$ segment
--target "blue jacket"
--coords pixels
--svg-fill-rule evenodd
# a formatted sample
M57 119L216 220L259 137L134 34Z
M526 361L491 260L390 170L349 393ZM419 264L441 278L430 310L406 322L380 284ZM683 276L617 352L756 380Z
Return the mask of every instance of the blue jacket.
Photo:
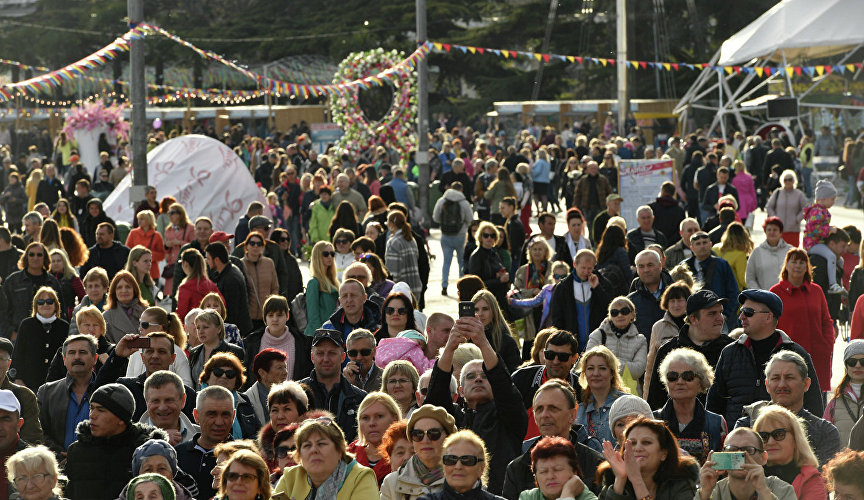
M575 423L583 426L595 439L584 443L602 453L602 441L608 441L617 446L617 444L609 424L609 411L616 399L625 394L622 390L613 389L608 395L605 401L601 407L596 408L593 398L579 405ZM591 421L591 425L589 425L589 416Z
M405 180L397 177L394 177L391 181L386 184L392 187L394 191L395 200L404 204L410 208L414 206L413 193Z
M711 290L720 297L728 299L723 312L726 317L726 325L729 332L737 327L738 321L736 312L738 305L737 299L740 291L733 271L727 261L712 254L702 263L705 287ZM695 265L696 259L694 255L684 261L696 278L697 274Z
M671 398L661 409L653 411L654 417L665 421L668 427L677 438L680 446L701 463L707 460L710 451L721 451L728 431L727 423L722 416L706 410L701 402L697 399L694 409L693 419L687 424L683 430L679 430L679 425Z
M549 183L549 176L551 169L551 165L547 160L538 159L534 164L531 169L532 180L535 182L544 183Z

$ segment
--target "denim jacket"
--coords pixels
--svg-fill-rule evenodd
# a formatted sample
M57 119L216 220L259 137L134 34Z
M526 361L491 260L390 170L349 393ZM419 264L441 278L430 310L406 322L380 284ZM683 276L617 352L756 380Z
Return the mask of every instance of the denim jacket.
M614 388L608 395L602 406L596 408L593 397L586 402L579 405L576 419L576 423L582 425L587 430L589 434L598 439L589 441L586 444L591 447L602 453L602 441L610 441L613 445L617 445L617 442L613 436L612 430L609 425L609 412L612 405L616 399L626 393Z

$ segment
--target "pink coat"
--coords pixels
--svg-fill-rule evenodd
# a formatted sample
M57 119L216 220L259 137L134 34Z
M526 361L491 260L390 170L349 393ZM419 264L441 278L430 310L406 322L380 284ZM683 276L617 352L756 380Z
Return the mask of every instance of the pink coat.
M742 221L746 221L747 217L758 207L757 197L752 177L749 173L741 172L736 174L735 178L731 182L733 186L737 189L739 201L738 215Z
M376 349L375 361L378 366L383 369L392 361L405 359L410 362L417 370L420 375L433 367L436 360L426 358L425 354L421 346L414 340L407 338L395 337L380 340Z
M806 465L801 467L800 472L793 481L792 485L797 498L804 500L822 500L828 498L827 488L824 480L818 469L812 466Z

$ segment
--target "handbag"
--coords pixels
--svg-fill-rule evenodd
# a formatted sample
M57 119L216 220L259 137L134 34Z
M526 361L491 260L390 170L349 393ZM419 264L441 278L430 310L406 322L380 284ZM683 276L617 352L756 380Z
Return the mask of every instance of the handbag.
M161 277L166 279L173 278L174 274L174 271L176 263L172 263L170 264L166 264L163 269L161 275Z

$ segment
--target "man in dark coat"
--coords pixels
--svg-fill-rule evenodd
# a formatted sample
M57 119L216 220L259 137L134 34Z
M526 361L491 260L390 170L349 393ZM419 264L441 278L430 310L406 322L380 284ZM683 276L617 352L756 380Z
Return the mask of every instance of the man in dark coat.
M206 257L211 278L216 284L225 299L226 309L226 322L236 324L240 330L241 335L247 335L252 331L253 326L249 310L249 297L244 272L230 260L226 246L220 242L209 243L205 250Z
M665 250L669 245L666 237L662 232L655 230L654 225L655 217L652 209L648 205L644 205L637 208L637 218L638 226L627 232L628 252L628 256L632 266L635 262L636 255L650 245L655 243L661 245Z
M825 296L828 306L830 317L836 321L839 319L842 295L841 293L831 293L829 285L829 272L835 272L835 279L837 284L842 284L843 266L844 266L842 256L845 253L850 241L849 235L842 228L832 228L832 232L824 242L831 252L835 254L836 260L836 264L834 269L829 271L827 259L823 256L813 252L808 252L810 263L813 268L813 283L821 287Z
M712 215L716 214L719 208L719 200L721 196L731 195L735 198L736 202L739 202L738 190L733 185L728 183L730 174L729 168L722 166L717 170L716 177L717 181L709 185L705 192L701 207L704 215L706 213Z
M114 226L106 221L98 225L96 231L96 244L89 248L89 257L87 261L80 269L80 275L85 276L88 271L94 267L101 267L106 270L110 281L120 270L124 269L129 255L130 249L118 241L114 240L115 233Z
M552 294L550 306L550 323L560 329L569 331L578 336L580 350L584 350L589 334L597 328L608 313L607 308L613 298L608 291L613 289L612 284L595 271L596 257L591 250L583 249L578 252L573 263L574 271L566 278L555 285Z
M663 317L665 313L660 307L660 298L666 287L673 283L671 276L662 269L660 257L654 250L643 250L635 258L638 277L631 284L632 292L626 296L634 303L636 314L636 325L639 332L646 337L650 346L651 334L653 325Z
M653 228L665 236L669 245L673 245L680 240L679 227L680 223L687 217L686 212L679 202L675 197L676 189L674 183L667 181L661 185L660 196L653 202L649 204L654 214L654 219Z

